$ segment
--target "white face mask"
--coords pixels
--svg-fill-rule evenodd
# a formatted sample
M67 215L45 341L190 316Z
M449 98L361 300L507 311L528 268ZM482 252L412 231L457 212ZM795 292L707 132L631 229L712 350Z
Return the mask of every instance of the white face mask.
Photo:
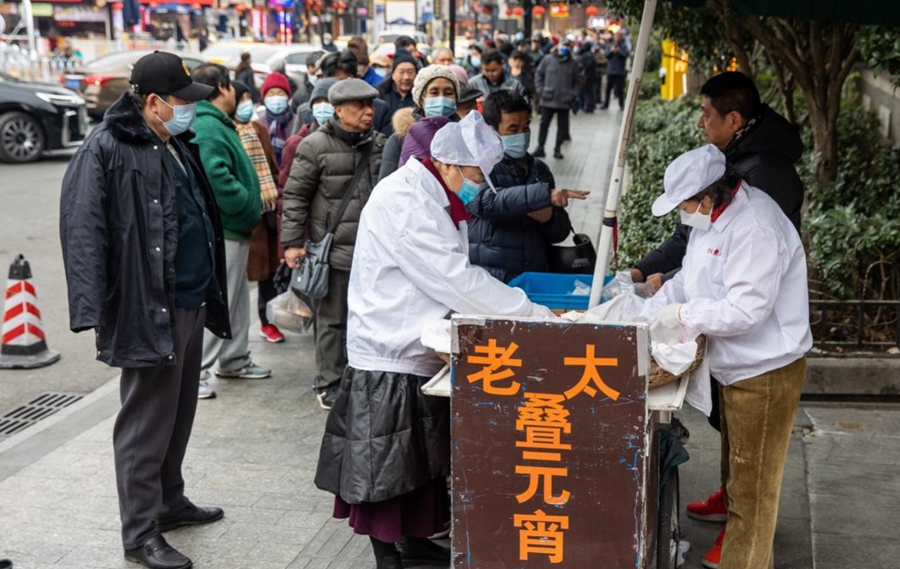
M712 226L711 215L711 211L706 214L701 213L702 203L694 213L688 213L683 210L680 211L681 223L702 231L706 231Z

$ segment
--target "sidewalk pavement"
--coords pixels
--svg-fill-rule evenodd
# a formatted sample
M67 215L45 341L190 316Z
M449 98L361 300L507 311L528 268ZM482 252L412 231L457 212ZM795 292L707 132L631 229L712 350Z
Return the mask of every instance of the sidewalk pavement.
M289 334L286 344L266 344L253 332L251 348L255 362L273 369L273 378L255 381L214 380L217 399L201 401L185 465L186 494L199 505L223 506L227 515L219 523L167 533L170 542L194 560L197 569L361 569L375 566L367 538L355 536L345 522L331 519L333 496L315 489L313 478L326 415L317 405L311 386L315 368L312 337ZM894 567L900 554L896 528L900 527L900 477L896 472L900 459L900 411L896 408L804 408L800 410L789 454L776 545L776 566L780 569L841 569L864 566L871 569ZM11 557L17 569L134 569L122 559L111 437L118 401L117 380L113 380L75 405L0 444L0 558ZM564 146L565 164L548 161L557 170L559 184L594 190L607 183L597 157L615 134L615 116L580 117L572 122L574 143ZM716 435L698 412L686 410L680 415L691 431L690 461L681 468L681 503L703 498L717 487L719 448ZM684 539L692 543L686 567L695 568L720 526L694 522L682 516ZM579 223L591 223L586 213L603 202L599 191L584 205Z

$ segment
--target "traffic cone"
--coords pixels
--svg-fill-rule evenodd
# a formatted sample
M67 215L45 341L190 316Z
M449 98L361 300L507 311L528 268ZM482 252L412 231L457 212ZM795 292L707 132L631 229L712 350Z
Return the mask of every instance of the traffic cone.
M32 277L30 267L23 255L19 255L10 266L9 279L6 295L2 332L2 346L0 346L0 369L26 369L47 366L59 360L61 354L48 349L36 299L36 291L29 281Z

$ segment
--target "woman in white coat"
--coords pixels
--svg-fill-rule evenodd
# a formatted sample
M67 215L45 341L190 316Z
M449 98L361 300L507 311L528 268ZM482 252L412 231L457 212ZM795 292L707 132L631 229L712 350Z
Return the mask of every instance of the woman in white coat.
M783 472L789 439L806 373L806 352L813 346L809 322L806 258L798 233L776 203L762 191L751 187L726 168L725 155L712 144L681 155L665 170L665 193L654 202L653 215L662 216L679 207L682 223L693 227L681 272L667 283L645 306L645 315L655 315L651 327L685 327L707 336L710 374L719 380L718 393L722 423L722 479L727 511L727 529L704 559L704 565L728 569L765 569L774 567L773 542Z
M395 569L417 563L449 565L449 551L426 538L444 530L450 517L446 480L450 467L449 400L423 395L420 388L444 363L420 342L421 329L451 313L514 316L552 316L550 310L530 302L522 290L510 288L469 262L467 231L468 214L459 194L475 192L504 154L499 138L476 111L460 122L448 124L436 133L431 145L432 158L415 158L377 185L361 217L350 278L347 346L349 365L341 381L339 394L328 418L316 475L316 486L336 494L334 517L348 518L355 532L370 536L379 569Z

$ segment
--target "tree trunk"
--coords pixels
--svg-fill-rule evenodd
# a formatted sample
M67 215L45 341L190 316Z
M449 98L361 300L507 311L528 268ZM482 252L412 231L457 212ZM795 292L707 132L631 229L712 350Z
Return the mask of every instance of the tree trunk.
M838 145L836 117L832 117L826 112L810 109L809 118L813 135L814 149L817 157L816 166L816 173L817 186L821 188L829 186L836 180L838 171Z

